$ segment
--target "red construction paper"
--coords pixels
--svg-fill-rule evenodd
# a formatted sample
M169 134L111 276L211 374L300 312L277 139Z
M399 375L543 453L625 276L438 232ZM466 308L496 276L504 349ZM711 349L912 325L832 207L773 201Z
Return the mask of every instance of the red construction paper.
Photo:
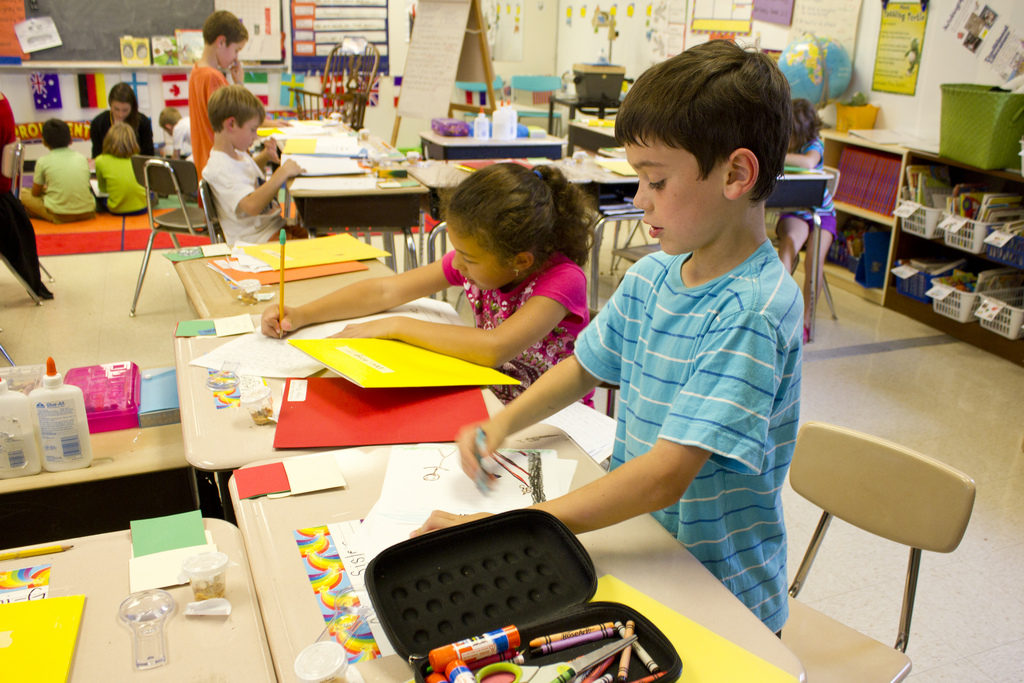
M361 388L345 379L333 377L288 379L274 439L274 448L347 447L351 446L453 441L459 428L468 423L487 419L488 413L480 387L466 387ZM288 400L295 397L291 389L294 382L307 382L304 400Z
M237 469L233 474L239 499L243 499L287 491L291 488L283 463L279 462Z

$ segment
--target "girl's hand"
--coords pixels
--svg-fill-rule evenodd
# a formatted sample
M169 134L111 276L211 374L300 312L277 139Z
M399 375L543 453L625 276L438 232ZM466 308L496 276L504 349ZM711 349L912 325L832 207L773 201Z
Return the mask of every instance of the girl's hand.
M442 529L485 518L491 515L488 513L462 514L462 515L450 513L439 510L434 510L420 528L414 531L410 535L411 538Z
M471 423L464 426L460 429L456 437L455 442L459 449L462 469L471 480L476 481L478 476L485 476L491 483L495 478L488 473L481 471L480 460L484 458L491 458L494 452L504 440L505 436L504 432L491 420L487 422ZM478 430L483 430L485 438L485 446L481 449L477 442Z
M286 306L284 308L284 318L278 319L279 308L278 304L274 304L267 307L264 311L261 318L261 331L266 336L274 338L282 338L288 333L302 326L294 321L296 309Z
M359 323L347 324L343 329L333 336L339 338L371 338L390 339L395 338L400 318L394 317L385 318Z

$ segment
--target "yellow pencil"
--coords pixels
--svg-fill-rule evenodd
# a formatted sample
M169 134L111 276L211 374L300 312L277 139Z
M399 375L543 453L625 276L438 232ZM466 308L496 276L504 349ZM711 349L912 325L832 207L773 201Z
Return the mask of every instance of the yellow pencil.
M283 320L284 314L284 295L285 273L285 252L286 232L285 228L281 228L279 236L280 246L280 271L279 294L279 324Z
M47 554L63 552L71 549L74 545L49 545L23 549L2 553L0 553L0 561L24 558Z

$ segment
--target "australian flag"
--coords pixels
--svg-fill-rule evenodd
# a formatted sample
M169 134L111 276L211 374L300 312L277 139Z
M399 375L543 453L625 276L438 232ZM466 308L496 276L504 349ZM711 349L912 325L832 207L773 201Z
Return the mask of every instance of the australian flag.
M58 74L35 72L30 75L30 85L36 110L45 110L62 109L62 104Z

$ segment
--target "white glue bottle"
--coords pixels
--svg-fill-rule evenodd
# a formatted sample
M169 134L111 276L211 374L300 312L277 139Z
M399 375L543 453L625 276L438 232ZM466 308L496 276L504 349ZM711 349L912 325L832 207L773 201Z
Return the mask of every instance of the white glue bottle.
M41 471L41 460L37 434L38 429L28 397L19 392L9 390L8 382L0 377L0 480L36 474Z
M29 395L30 402L36 411L40 432L43 458L42 467L49 472L89 467L92 459L91 446L83 393L78 386L64 384L62 375L57 372L53 358L47 358L46 373L43 379L43 386L32 391Z
M503 101L493 114L493 137L497 140L508 140L514 138L514 124L512 121L515 115L514 110Z
M490 122L487 117L483 108L481 108L478 115L474 121L473 132L474 139L488 139L491 137Z

